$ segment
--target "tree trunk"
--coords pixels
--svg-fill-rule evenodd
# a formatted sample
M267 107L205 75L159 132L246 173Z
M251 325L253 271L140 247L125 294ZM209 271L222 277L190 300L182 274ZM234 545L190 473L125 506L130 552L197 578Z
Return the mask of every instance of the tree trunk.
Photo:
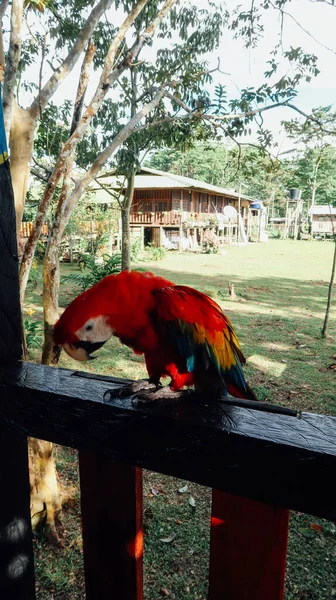
M30 112L19 107L13 99L10 138L10 162L12 181L14 192L16 215L16 223L18 240L24 208L26 193L27 193L29 176L33 150L34 134L36 126L36 120L32 117Z
M29 454L30 485L31 489L31 516L33 529L38 529L44 521L47 526L47 532L51 539L58 543L62 543L57 531L57 525L60 525L60 521L59 516L62 504L62 495L59 490L59 486L54 456L52 453L52 443L34 438L29 438L28 448Z
M74 161L74 153L69 155L66 165L63 168L63 185L55 215L52 231L44 262L44 276L43 295L44 317L44 341L42 357L42 363L48 365L54 365L58 364L61 348L54 343L53 336L53 328L59 317L58 308L59 286L60 280L59 249L62 236L67 222L64 212L69 194L71 183L71 177ZM89 40L87 50L83 62L77 90L75 105L70 132L70 137L74 131L81 117L81 112L89 79L89 75L96 49L92 41L93 40Z
M122 261L121 266L122 270L130 271L130 250L131 246L130 231L130 214L128 208L122 207L121 212L121 233L122 237L121 241L121 245Z
M122 239L122 264L121 266L122 270L130 270L131 266L130 254L131 248L130 220L130 210L133 198L134 190L134 185L135 175L134 171L128 178L126 191L121 210Z
M47 251L44 262L44 274L43 297L44 319L44 341L42 357L42 364L49 365L57 365L60 353L60 347L55 344L53 340L53 328L59 317L58 310L58 301L60 274L58 252L58 245L53 242L53 238L51 238L51 242Z
M312 211L315 205L315 201L317 188L317 176L319 167L321 162L322 156L318 156L318 157L314 166L313 174L312 195L310 207L308 211L310 234L311 232L313 218L312 220Z
M334 252L332 268L330 280L329 284L328 295L326 310L324 322L322 330L322 337L326 339L328 329L329 319L333 289L335 277L336 265L336 234L334 231Z
M10 38L6 62L4 89L3 104L4 120L6 135L8 140L12 117L12 111L15 104L15 99L17 75L21 51L22 39L22 30L23 12L24 4L23 0L13 0L12 4L10 30Z

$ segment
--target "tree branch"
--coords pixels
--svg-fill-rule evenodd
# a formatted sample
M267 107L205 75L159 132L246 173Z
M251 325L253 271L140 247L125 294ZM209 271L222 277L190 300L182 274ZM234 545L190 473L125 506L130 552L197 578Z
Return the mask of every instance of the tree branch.
M76 183L75 188L68 200L64 214L64 222L66 223L79 199L84 191L94 178L97 176L101 169L112 156L118 147L127 139L132 135L133 131L136 130L136 125L152 111L158 105L164 94L164 90L159 90L151 101L142 107L134 116L119 132L108 146L99 154L89 170L82 176L80 180Z
M107 55L105 61L103 70L98 87L78 126L73 134L65 144L63 149L64 153L70 152L72 148L76 147L78 143L83 137L85 131L93 117L99 108L108 90L115 81L119 78L121 74L132 62L138 55L145 43L152 38L158 26L177 0L166 0L164 5L155 18L127 53L124 59L118 65L114 66L114 63L117 51L127 32L137 16L148 2L150 0L140 0L125 20L111 44Z
M289 101L286 105L290 108L294 110L304 117L308 120L310 120L316 123L319 127L321 131L329 135L336 135L336 130L328 130L324 128L324 127L318 118L313 115L309 115L291 103Z
M0 7L0 82L3 86L4 81L5 67L4 45L3 47L3 18L8 6L9 2L9 0L2 0Z
M111 83L119 77L123 70L125 70L133 58L137 54L148 39L153 36L157 27L177 0L167 0L153 21L147 28L136 43L127 54L125 59L110 74L106 65L112 65L119 47L128 30L133 23L135 19L149 0L140 0L125 20L111 44L106 59L102 75L96 92L74 132L65 143L58 157L52 176L50 177L43 201L43 206L47 206L53 197L54 191L62 175L64 169L70 156L72 156L79 142L83 137L86 129L99 108L104 98ZM90 182L95 175L88 179Z
M102 14L109 9L114 0L100 0L100 2L93 8L76 41L60 67L56 68L49 80L44 86L32 103L30 109L32 116L37 117L41 109L43 110L62 82L69 73L74 67L83 51L88 40L91 36L97 25Z
M305 33L318 44L322 47L334 54L336 54L336 50L333 49L329 47L322 42L315 38L313 34L302 26L300 22L290 13L275 5L270 1L270 5L276 10L277 10L283 15L287 16ZM320 2L324 0L319 0Z
M14 92L21 49L21 33L23 9L23 0L13 0L12 4L11 21L10 41L7 56L5 74L3 101L3 106L5 129L7 138L8 138L14 97Z

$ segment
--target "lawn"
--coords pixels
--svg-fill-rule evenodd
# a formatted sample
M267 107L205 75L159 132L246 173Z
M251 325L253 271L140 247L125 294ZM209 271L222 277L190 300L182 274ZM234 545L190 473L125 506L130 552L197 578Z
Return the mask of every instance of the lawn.
M147 268L178 283L191 285L212 296L223 308L235 327L247 359L246 375L258 398L303 410L336 414L336 356L336 311L333 307L328 340L322 340L320 333L322 327L332 260L333 245L329 242L300 242L273 240L267 244L228 248L225 254L207 255L168 253L161 262L138 263L141 269ZM206 591L209 539L210 489L186 483L146 471L144 476L145 522L145 600L155 600L165 596L176 599L206 598ZM304 515L292 513L287 566L286 600L329 600L336 596L336 529L333 524ZM60 551L46 546L42 538L35 540L37 559L39 599L67 599L84 598L79 523L79 500L77 491L74 502L65 513L66 547ZM86 370L123 377L142 377L145 373L142 357L137 356L113 339L102 348L96 361L80 365ZM57 447L56 454L62 481L66 484L77 484L77 464L75 451ZM37 270L35 289L31 287L27 296L26 311L35 311L30 319L41 319L41 277ZM75 293L69 285L63 285L59 301L65 307ZM62 354L60 366L77 369L79 364ZM237 300L231 300L228 296L228 282L234 284ZM38 360L38 350L31 350L31 359ZM63 275L76 268L64 265Z

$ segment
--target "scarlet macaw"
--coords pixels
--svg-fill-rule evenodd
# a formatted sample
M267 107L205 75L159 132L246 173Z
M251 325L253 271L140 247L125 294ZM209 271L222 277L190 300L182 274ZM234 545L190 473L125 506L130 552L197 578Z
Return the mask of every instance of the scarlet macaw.
M176 285L170 281L147 272L124 271L117 275L109 275L91 288L78 296L66 309L54 327L54 340L72 357L78 360L86 360L112 336L116 336L137 354L144 354L149 378L147 382L137 382L128 391L134 393L143 389L158 390L161 378L171 376L170 389L166 387L149 398L161 397L163 390L177 392L185 386L194 386L196 391L211 396L232 395L239 398L256 399L245 380L242 367L245 362L238 340L230 322L218 304L206 295L188 286Z

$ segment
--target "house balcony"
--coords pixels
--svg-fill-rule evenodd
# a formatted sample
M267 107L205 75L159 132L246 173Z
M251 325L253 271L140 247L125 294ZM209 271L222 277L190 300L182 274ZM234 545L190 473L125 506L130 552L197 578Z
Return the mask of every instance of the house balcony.
M219 215L215 213L198 213L185 211L143 212L135 212L131 211L130 216L130 224L133 225L158 226L166 226L179 227L182 221L184 227L203 227L215 226L223 222L223 215Z

